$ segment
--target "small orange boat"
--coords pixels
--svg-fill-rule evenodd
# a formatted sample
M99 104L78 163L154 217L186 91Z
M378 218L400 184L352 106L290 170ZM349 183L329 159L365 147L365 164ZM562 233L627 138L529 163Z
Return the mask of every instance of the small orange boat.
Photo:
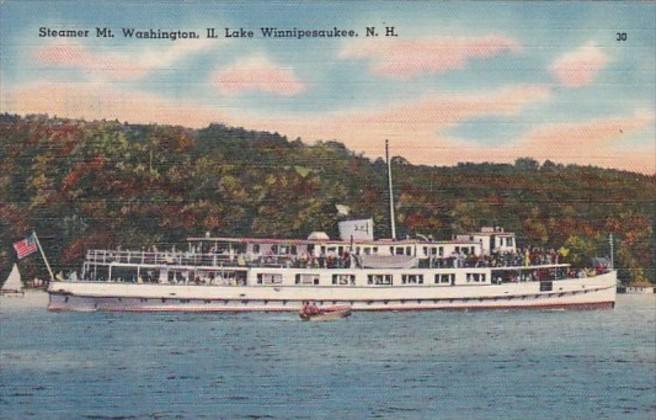
M322 307L320 309L315 303L305 303L299 313L300 318L305 321L327 321L345 318L351 315L351 307L346 305Z

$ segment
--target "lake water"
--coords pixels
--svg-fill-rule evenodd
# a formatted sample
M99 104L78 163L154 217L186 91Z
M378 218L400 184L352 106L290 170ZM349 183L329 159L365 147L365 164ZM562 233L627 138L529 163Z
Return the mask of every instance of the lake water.
M447 418L460 419L483 418L656 418L656 296L619 296L615 310L589 311L563 311L356 313L349 319L326 323L303 323L293 314L196 314L48 313L45 294L29 294L25 299L0 297L0 418L17 418L162 418Z

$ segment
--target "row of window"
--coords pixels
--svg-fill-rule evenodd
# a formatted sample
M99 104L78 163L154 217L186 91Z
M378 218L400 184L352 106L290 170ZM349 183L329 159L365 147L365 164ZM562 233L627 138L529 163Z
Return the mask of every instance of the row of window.
M270 253L277 255L299 255L298 250L296 245L279 245L275 244L270 247ZM325 255L329 253L340 255L349 247L339 246L320 246L320 252ZM357 246L355 251L359 255L361 250L368 255L372 253L376 254L378 251L378 247L361 247ZM261 253L261 248L259 244L252 244L252 252L256 254ZM306 252L313 253L315 248L313 244L309 244Z
M285 245L271 245L271 253L278 255L298 255L296 245L289 246ZM389 246L389 255L413 255L413 246ZM425 256L436 256L445 257L444 246L423 246L423 252ZM357 246L355 249L355 254L359 255L363 254L367 255L378 254L378 247L374 246ZM332 247L320 246L321 254L332 253L340 255L347 249L343 246L336 246ZM455 246L455 253L471 254L475 254L475 246ZM252 252L256 254L260 253L261 249L259 244L252 244ZM307 252L313 252L314 246L310 245Z
M283 279L282 274L278 273L258 273L256 277L256 281L258 285L282 285ZM393 276L390 274L368 274L367 279L367 285L393 285ZM295 274L295 285L319 285L320 279L319 274L299 274ZM332 285L348 286L355 286L355 274L332 274ZM401 284L424 284L424 274L402 274L401 279ZM434 284L455 284L455 273L447 273L445 274L434 274ZM466 273L466 282L486 282L486 277L485 273Z

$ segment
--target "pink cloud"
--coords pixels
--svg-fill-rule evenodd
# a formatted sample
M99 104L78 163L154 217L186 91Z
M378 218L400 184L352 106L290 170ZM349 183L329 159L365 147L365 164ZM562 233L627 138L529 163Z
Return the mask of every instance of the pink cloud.
M586 149L593 153L601 148L608 148L632 134L640 131L654 124L654 115L644 110L639 110L634 115L617 118L600 119L577 123L557 123L545 125L531 130L522 140L521 144L527 147L533 147L542 152L546 148L562 153L572 149Z
M33 56L36 61L42 65L80 70L85 72L93 79L122 80L134 80L139 79L154 70L160 68L166 68L187 55L207 49L212 45L209 40L191 41L181 40L165 47L153 47L124 53L113 51L94 50L77 41L59 40L39 48L35 51Z
M630 140L640 133L653 127L655 119L654 114L644 110L639 110L632 115L573 123L553 123L534 128L529 132L518 142L516 147L527 155L542 160L546 159L566 163L575 163L583 161L599 166L621 168L653 174L656 173L656 143L652 142L637 144L632 144Z
M452 70L463 69L470 60L489 58L505 52L518 53L521 49L521 45L513 39L499 35L487 35L489 36L467 38L449 37L442 37L424 38L409 40L390 39L370 40L358 40L347 43L339 53L339 57L343 59L368 59L372 61L371 68L372 73L382 76L406 79L412 78L422 74L439 74Z
M99 72L109 76L110 79L135 79L141 77L145 74L146 70L121 55L110 53L103 54L92 51L82 44L78 42L68 41L63 41L39 48L35 53L34 57L39 63L50 66L66 68L72 68L94 73Z
M298 80L292 69L280 66L263 55L257 55L239 60L228 67L216 72L213 77L213 82L219 91L226 95L238 95L247 92L259 91L282 96L292 96L302 92L306 86Z
M159 123L200 127L216 122L258 130L276 131L292 138L299 136L306 141L338 139L353 150L374 157L382 156L384 139L391 139L393 154L402 155L414 163L433 165L452 165L458 162L512 162L518 157L531 156L539 160L549 159L562 163L590 164L652 174L656 173L656 143L643 140L645 135L653 137L654 111L639 111L632 115L573 123L552 123L539 126L517 139L498 145L483 145L477 142L448 137L446 129L469 119L485 116L500 116L510 124L528 107L549 100L551 92L544 86L522 85L474 94L429 95L420 99L376 108L354 109L328 114L270 114L264 115L199 104L191 101L172 100L155 95L126 90L110 84L94 83L55 84L41 83L2 91L1 109L22 114L43 113L65 117L92 119L106 118L139 123Z
M119 87L98 82L82 83L52 83L45 82L26 85L2 94L2 109L7 109L20 114L47 114L54 116L92 120L99 119L113 119L141 123L157 123L195 127L201 127L213 121L225 121L226 117L215 110L186 101L177 100L173 102L161 96L123 89Z
M474 143L453 139L454 145L459 144L459 153L448 152L450 158L457 159L460 153L460 160L506 162L511 163L518 157L529 156L541 161L548 159L562 164L586 164L652 174L656 174L656 142L634 142L638 135L653 127L655 119L654 114L640 109L632 115L602 119L597 119L573 123L550 123L536 127L517 140L507 144L484 148Z
M299 136L306 139L338 139L356 150L377 154L380 150L380 142L386 138L403 144L409 157L418 159L433 158L437 155L427 151L440 143L436 140L439 132L466 119L489 115L502 115L511 117L517 114L528 105L548 100L551 92L543 86L521 85L478 94L434 94L415 100L378 107L377 109L356 109L306 118L257 117L251 119L251 126L256 123L256 128L283 132L293 137Z
M605 67L609 60L601 49L589 43L574 50L566 53L556 59L550 67L551 72L562 85L569 87L578 88L590 84L601 70Z

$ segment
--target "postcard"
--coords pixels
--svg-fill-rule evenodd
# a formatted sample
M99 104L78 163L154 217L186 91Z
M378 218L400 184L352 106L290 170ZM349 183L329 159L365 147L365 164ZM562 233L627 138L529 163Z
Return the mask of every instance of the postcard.
M654 417L656 352L653 343L656 280L656 4L652 2L364 1L203 1L127 0L111 2L5 0L0 3L0 286L0 418L449 418Z

